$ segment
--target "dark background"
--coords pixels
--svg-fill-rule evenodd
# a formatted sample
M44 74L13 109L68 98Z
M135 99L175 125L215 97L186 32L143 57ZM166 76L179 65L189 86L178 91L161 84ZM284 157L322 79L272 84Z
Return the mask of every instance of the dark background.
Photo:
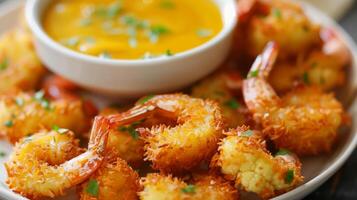
M324 184L317 190L307 197L306 200L357 200L357 151L356 149L350 158L346 163L329 181ZM354 4L350 9L348 13L339 21L344 28L353 38L357 43L357 0ZM4 1L5 0L0 0L0 3Z

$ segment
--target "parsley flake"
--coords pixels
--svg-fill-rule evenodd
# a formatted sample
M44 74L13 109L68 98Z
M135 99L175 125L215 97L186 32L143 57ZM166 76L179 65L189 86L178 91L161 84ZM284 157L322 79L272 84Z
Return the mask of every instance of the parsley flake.
M0 151L0 157L5 157L6 155L6 153L2 151Z
M80 41L79 37L74 37L70 38L65 41L64 42L65 45L70 47L74 47L78 45Z
M168 51L167 49L165 55L168 56L173 56L174 55L169 48Z
M290 155L291 153L289 150L285 149L280 149L275 155L275 156L279 156Z
M160 3L160 7L166 9L171 9L175 8L175 4L170 0L162 0Z
M60 126L55 125L52 127L52 131L53 130L58 133L60 134L64 134L68 132L70 130L68 129L58 127Z
M238 109L240 106L239 102L234 99L232 99L227 101L223 104L226 106L232 109Z
M0 71L3 70L5 70L8 66L9 62L8 64L8 59L6 58L4 58L0 64Z
M253 70L255 71L250 71L248 75L248 78L254 78L258 76L259 74L259 70Z
M3 124L7 127L12 127L14 124L12 120L9 120L7 121Z
M98 184L97 180L93 179L90 179L86 188L86 192L92 196L97 197L99 192L99 182Z
M207 29L200 29L196 31L196 34L200 37L208 37L212 35L212 31Z
M273 9L273 14L276 18L281 19L282 18L282 14L280 9L276 8Z
M181 189L181 192L189 194L194 194L196 191L196 187L194 185L190 184L185 187Z
M149 95L145 96L140 99L139 99L137 103L140 104L144 104L154 97L156 96L154 95Z
M18 98L15 99L16 104L19 106L23 106L24 104L24 100L23 99L18 97Z
M111 59L112 58L111 54L105 51L103 52L99 55L100 58Z
M85 19L81 19L79 23L79 25L83 27L88 26L92 24L92 19L88 18L83 18Z
M294 171L293 170L289 170L286 172L285 179L285 183L289 184L293 182L292 181L294 180Z
M240 136L247 137L249 137L253 135L254 133L254 131L250 130L246 130L248 131L244 131Z

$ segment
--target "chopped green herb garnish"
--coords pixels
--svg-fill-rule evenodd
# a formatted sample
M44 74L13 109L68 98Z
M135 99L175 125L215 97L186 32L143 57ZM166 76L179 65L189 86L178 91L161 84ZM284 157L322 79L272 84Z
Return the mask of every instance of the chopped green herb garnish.
M52 127L52 131L53 130L58 133L60 134L64 134L68 132L70 130L68 129L58 127L60 126L55 125Z
M41 101L44 97L45 94L43 90L39 90L41 91L36 92L34 96L35 99L39 101Z
M130 135L131 135L133 139L137 140L139 138L139 134L135 129L133 126L129 126L127 130Z
M0 151L0 157L5 157L6 155L6 153L2 151Z
M156 26L152 26L151 29L151 33L156 35L160 35L165 34L169 32L169 29L167 27L160 25L154 25Z
M23 99L18 97L18 98L15 99L16 104L19 106L23 106L24 104L24 100Z
M258 76L259 74L259 70L253 70L255 71L250 71L248 75L248 78L253 78Z
M128 126L122 126L118 127L118 131L123 132L128 132L132 137L133 138L136 140L139 138L139 133L134 129L136 129L135 127L141 124L144 120L140 120L140 121L135 122Z
M290 155L291 153L289 150L285 149L280 149L275 155L275 156L279 156Z
M88 26L92 24L92 19L90 18L85 18L80 20L79 25L83 27L84 26Z
M194 194L196 190L196 187L194 185L190 184L185 187L181 189L181 192L190 194Z
M99 182L98 184L97 180L93 179L90 179L86 188L86 192L92 196L97 197L99 192Z
M147 102L155 96L156 95L149 95L145 96L140 99L139 99L137 103L139 104L143 104Z
M46 109L49 110L50 110L50 102L48 100L44 99L41 101L41 106Z
M40 103L42 107L48 110L50 110L51 109L50 102L45 98L44 97L45 94L43 90L39 90L41 91L36 92L34 96L35 100L36 100Z
M165 55L168 56L173 56L174 55L169 48L168 51L167 49Z
M210 30L204 29L200 29L196 31L196 34L200 37L210 37L208 36L212 35L212 31Z
M129 46L132 48L136 48L137 46L137 39L135 37L131 37L129 40Z
M273 14L276 18L281 19L282 18L282 14L280 9L276 8L273 9Z
M289 184L293 182L292 181L294 180L294 171L293 170L289 170L286 172L285 179L285 183Z
M78 45L80 40L79 39L78 37L74 37L70 38L63 43L66 45L72 47L74 47Z
M85 41L88 43L92 43L91 44L95 43L95 39L93 37L87 36L89 37L85 37Z
M244 131L240 136L249 137L253 135L254 133L254 131L250 130L246 130L248 131Z
M110 53L109 55L109 53L105 51L106 52L102 52L99 56L101 58L111 59L112 57Z
M307 72L304 72L303 77L302 77L305 84L309 84L310 83L309 78L309 76Z
M8 66L9 62L8 64L8 59L6 58L4 58L0 64L0 71L3 70L5 70Z
M115 3L115 4L110 5L108 9L107 8L107 12L106 14L108 18L112 18L116 16L120 13L121 9L121 5L119 3Z
M12 120L9 120L7 121L3 124L7 127L12 127L14 124Z
M170 0L162 0L160 4L160 7L166 9L171 9L175 8L175 4Z
M238 109L240 106L239 102L234 99L232 99L227 101L223 104L226 106L232 109Z
M122 17L121 16L121 21L126 25L131 26L135 26L137 24L137 20L136 18L132 16L127 15Z

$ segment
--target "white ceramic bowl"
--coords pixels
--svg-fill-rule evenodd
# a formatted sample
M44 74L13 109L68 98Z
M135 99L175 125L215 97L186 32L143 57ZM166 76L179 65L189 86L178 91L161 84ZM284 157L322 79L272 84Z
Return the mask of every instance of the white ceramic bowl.
M51 0L28 0L26 4L26 18L35 37L35 45L38 55L48 68L54 72L86 88L99 92L124 96L137 96L150 93L167 92L187 86L203 77L211 72L215 69L223 62L229 51L232 38L232 33L237 21L235 0L214 0L221 13L223 24L223 28L219 34L209 41L202 45L190 50L177 54L173 56L153 59L141 60L104 59L75 52L61 45L49 37L42 28L41 21L41 17Z

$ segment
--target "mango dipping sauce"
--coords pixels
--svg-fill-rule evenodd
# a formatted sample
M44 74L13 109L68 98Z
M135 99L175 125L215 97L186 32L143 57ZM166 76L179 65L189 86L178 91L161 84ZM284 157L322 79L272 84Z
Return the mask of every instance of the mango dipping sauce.
M50 37L69 48L82 53L106 58L127 59L141 59L165 56L171 56L177 53L191 49L205 43L219 33L223 25L221 16L218 8L212 0L54 0L44 14L43 19L43 27Z

